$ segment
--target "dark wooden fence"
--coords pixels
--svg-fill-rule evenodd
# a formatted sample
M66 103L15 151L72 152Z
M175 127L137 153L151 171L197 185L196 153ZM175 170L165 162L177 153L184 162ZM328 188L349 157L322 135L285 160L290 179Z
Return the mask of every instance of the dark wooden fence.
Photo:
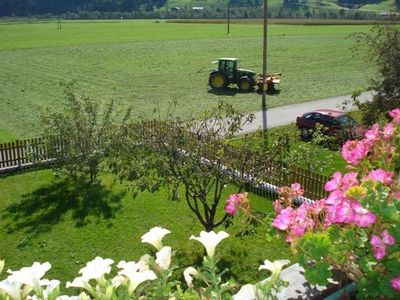
M293 183L300 183L304 190L305 190L304 197L309 199L316 200L327 197L328 193L324 189L324 185L329 179L329 177L293 166L287 166L277 163L271 163L266 168L267 172L261 179L261 183L246 184L246 190L261 196L271 198L277 198L278 188L284 186L289 186Z
M50 156L46 145L45 138L35 138L15 141L7 143L0 143L0 174L11 172L22 169L39 166L46 165L54 161L54 158ZM58 137L51 137L51 144L58 149L63 149L62 139Z
M23 168L28 167L37 162L37 158L41 157L43 161L50 159L47 155L45 147L42 138L33 138L35 139L18 140L13 142L5 143L0 144L0 171L5 172Z
M305 191L305 197L313 200L323 198L327 196L327 192L323 188L325 183L330 179L326 176L320 175L304 169L284 165L276 163L270 163L266 168L266 174L261 179L264 185L255 184L247 184L246 189L250 191L265 197L276 197L277 187L285 186L289 186L296 181L301 184ZM33 139L19 140L13 142L0 144L0 173L5 173L50 163L55 160L50 157L46 148L46 144L43 138L35 138ZM52 142L56 147L63 148L62 139L58 138L54 138ZM268 184L268 189L264 186Z

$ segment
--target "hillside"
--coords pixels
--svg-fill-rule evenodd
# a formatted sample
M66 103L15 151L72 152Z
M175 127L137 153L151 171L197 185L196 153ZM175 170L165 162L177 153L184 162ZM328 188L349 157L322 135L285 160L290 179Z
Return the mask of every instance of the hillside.
M392 12L400 10L400 0L319 0L283 0L285 6L307 6L316 8L320 8L345 9L358 9L362 11L389 12Z

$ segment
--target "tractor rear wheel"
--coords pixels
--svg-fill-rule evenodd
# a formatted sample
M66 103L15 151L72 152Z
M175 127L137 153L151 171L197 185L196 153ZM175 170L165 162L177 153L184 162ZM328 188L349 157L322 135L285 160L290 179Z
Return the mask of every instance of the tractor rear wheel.
M239 80L238 86L240 91L245 92L249 92L253 87L253 86L248 78L243 78Z
M218 73L212 73L209 78L209 85L214 89L222 89L227 87L227 79L225 75L221 73L217 72Z

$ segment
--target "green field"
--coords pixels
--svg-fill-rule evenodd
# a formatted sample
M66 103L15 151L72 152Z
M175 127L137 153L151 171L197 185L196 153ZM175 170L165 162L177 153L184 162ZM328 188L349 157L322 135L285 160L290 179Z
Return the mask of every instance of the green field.
M65 282L78 276L78 271L89 261L98 256L113 258L116 262L123 260L138 260L144 254L149 252L151 247L140 242L140 237L154 226L161 226L169 229L172 233L165 238L165 244L172 246L175 251L173 262L183 268L201 260L204 251L199 243L188 240L192 234L196 236L203 229L188 208L185 201L176 202L169 201L165 189L158 193L141 193L135 198L120 184L114 183L111 176L102 176L104 186L86 190L81 186L54 180L51 171L44 170L15 175L0 179L1 200L0 205L0 258L6 261L6 267L14 270L24 266L29 266L35 261L50 261L53 267L46 278L57 278ZM233 276L242 282L265 278L266 273L258 272L258 266L267 258L271 260L289 258L294 262L295 258L291 254L283 238L277 239L271 244L267 239L265 226L258 227L257 234L244 236L233 236L241 232L240 228L237 224L227 229L220 227L216 231L224 230L233 235L218 247L218 251L226 266L231 268ZM272 209L271 200L250 195L253 210L266 212ZM230 193L236 192L230 188Z
M207 85L209 71L213 68L212 61L220 57L239 57L243 67L260 72L262 65L262 25L231 24L231 35L226 35L226 26L222 24L174 24L151 20L119 21L71 21L62 23L62 30L57 30L57 22L29 23L0 23L0 141L8 140L12 137L22 138L40 135L38 116L45 106L60 107L64 95L59 81L77 80L79 92L97 96L100 102L113 96L123 105L133 105L135 115L150 115L157 102L165 112L171 101L179 101L175 115L185 116L202 112L220 100L227 100L243 111L254 111L260 109L260 96L256 93L240 94L236 88L217 94L210 91ZM268 44L268 71L283 73L280 93L268 97L268 106L276 106L333 96L349 94L357 87L367 88L369 79L375 68L366 62L363 51L355 56L350 49L355 41L346 37L353 32L368 31L370 27L365 25L339 26L316 26L270 25Z

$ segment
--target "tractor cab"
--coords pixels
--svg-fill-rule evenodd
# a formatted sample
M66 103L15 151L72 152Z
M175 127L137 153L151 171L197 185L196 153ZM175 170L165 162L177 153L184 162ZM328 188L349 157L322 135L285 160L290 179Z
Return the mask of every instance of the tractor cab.
M238 59L236 58L222 58L217 61L213 63L218 63L218 71L222 72L226 77L229 81L229 83L234 82L234 80L237 76Z

